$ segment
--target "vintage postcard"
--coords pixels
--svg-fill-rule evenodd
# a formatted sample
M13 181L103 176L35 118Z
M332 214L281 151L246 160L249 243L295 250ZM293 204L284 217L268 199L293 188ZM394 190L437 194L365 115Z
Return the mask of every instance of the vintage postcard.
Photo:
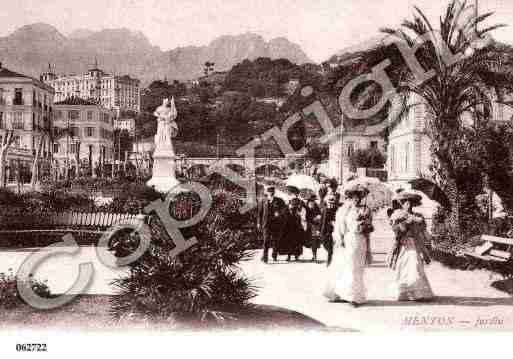
M499 0L273 1L239 0L187 0L43 1L21 0L2 4L0 27L0 338L8 339L2 347L14 356L25 352L58 353L59 342L46 340L45 332L74 333L75 338L89 338L92 350L111 333L158 333L160 342L192 332L213 338L229 333L296 333L341 338L352 333L487 333L513 330L513 33L513 3ZM15 336L28 330L40 335Z

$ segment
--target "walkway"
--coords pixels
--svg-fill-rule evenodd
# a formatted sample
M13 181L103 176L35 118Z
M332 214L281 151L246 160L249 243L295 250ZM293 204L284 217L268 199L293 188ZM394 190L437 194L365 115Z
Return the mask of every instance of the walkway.
M261 287L258 296L254 299L254 303L278 306L302 313L331 327L350 328L364 331L413 329L434 330L485 328L494 330L513 329L513 301L510 296L491 287L491 282L502 279L485 271L468 272L448 269L437 263L427 266L426 271L435 292L439 297L436 302L427 304L411 303L399 303L394 300L394 275L384 264L385 255L391 243L391 235L383 221L372 241L375 262L366 272L366 281L368 288L368 304L355 309L347 304L329 303L320 295L324 280L325 264L307 262L310 257L309 249L305 250L302 262L283 262L265 265L259 261L260 253L249 261L242 263L242 268ZM54 293L64 292L78 275L78 263L91 262L95 265L95 274L93 282L87 293L92 294L112 294L113 290L108 283L117 276L123 275L124 271L112 271L101 264L96 257L93 247L82 247L79 255L74 258L64 256L55 258L44 264L36 274L41 278L48 278L48 284ZM0 255L0 272L6 272L9 267L17 270L29 252L15 251L2 251ZM320 259L323 260L326 253L322 252Z

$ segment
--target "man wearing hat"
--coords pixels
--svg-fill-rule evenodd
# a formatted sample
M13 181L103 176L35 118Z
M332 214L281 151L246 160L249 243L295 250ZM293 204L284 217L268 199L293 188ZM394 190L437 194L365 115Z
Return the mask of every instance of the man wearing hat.
M321 183L321 184L318 191L318 196L321 203L323 202L328 192L328 188L331 183L331 181L327 178L325 178Z
M332 236L333 232L336 213L338 208L337 205L337 201L335 196L331 195L326 197L326 205L323 206L321 211L320 228L320 241L328 254L327 261L328 267L331 263L333 255L333 238ZM315 262L317 259L317 245L313 246L312 245L313 259Z
M285 203L281 198L275 197L275 189L273 186L269 186L266 190L266 198L259 203L257 217L257 228L261 234L263 239L263 255L261 259L264 263L268 263L268 253L270 248L273 248L272 256L275 261L277 260L277 253L275 249L276 240L280 233L281 215L286 207Z

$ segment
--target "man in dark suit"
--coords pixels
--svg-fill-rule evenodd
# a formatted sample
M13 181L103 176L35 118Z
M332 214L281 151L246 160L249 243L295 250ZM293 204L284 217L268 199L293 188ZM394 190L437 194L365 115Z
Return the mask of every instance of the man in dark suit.
M268 253L270 248L272 248L272 256L275 261L277 260L277 253L275 249L276 238L280 233L280 229L283 211L286 207L285 203L282 199L275 197L275 191L274 187L268 187L266 191L266 198L258 204L257 227L263 238L263 255L261 259L264 263L268 263Z

